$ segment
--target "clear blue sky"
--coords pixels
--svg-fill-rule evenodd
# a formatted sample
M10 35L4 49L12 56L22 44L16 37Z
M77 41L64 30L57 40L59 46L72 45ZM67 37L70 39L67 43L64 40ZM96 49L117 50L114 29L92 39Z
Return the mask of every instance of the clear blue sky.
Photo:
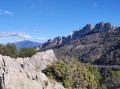
M44 40L46 40L50 38L52 39L57 36L65 36L72 32L74 30L78 30L87 24L92 24L94 25L99 22L103 21L107 22L111 22L113 25L120 26L120 0L0 0L0 43L4 43L14 41L28 39L36 41L44 42Z

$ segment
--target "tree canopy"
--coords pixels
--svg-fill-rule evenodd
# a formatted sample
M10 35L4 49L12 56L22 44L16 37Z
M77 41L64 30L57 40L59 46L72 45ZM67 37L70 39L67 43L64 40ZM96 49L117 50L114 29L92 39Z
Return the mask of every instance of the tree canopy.
M31 57L36 54L36 50L35 52L34 48L21 48L19 52L18 51L18 50L15 44L13 44L7 43L6 45L0 44L0 54L12 57L13 58L20 57L24 57L22 58L27 57Z
M18 54L19 57L24 57L22 58L27 57L31 57L36 54L36 51L32 48L27 48L23 47L25 48L21 48L19 53Z
M18 49L17 49L15 44L11 44L9 43L5 45L1 44L0 45L0 54L12 57L17 57Z

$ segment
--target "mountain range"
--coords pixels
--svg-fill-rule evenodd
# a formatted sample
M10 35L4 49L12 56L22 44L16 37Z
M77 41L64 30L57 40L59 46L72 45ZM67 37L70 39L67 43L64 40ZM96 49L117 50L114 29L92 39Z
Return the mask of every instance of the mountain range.
M84 63L96 64L103 65L119 65L120 63L120 44L120 28L115 26L108 22L107 23L103 22L99 22L101 23L96 24L94 28L91 24L88 24L80 30L78 31L73 31L72 35L70 35L67 37L57 37L52 40L49 40L41 45L42 46L37 47L36 50L43 51L41 50L53 49L58 59L63 59L76 58L83 62Z
M89 24L88 24L81 29L79 30L73 31L72 34L66 37L62 36L64 37L57 36L59 37L54 38L53 40L49 39L48 41L44 43L40 46L36 48L36 50L40 50L46 48L52 47L57 45L64 44L71 41L84 36L88 34L101 32L112 31L116 29L117 27L113 25L109 22L106 23L102 21L102 22L96 24L94 28L93 25Z
M14 42L14 43L18 49L19 51L21 47L22 48L25 47L28 48L33 48L37 46L39 46L43 43L40 43L28 40L24 40L22 41Z

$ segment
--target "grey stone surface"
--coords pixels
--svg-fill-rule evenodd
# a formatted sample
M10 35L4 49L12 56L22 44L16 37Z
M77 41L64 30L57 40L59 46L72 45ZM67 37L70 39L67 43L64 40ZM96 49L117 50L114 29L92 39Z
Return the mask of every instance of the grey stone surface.
M47 65L50 65L57 60L54 54L53 50L46 50L48 51L38 53L31 58L16 58L18 59L11 58L7 56L4 56L0 55L0 84L1 84L3 88L8 89L64 89L64 87L60 84L53 81L47 78L45 74L41 72L44 68L45 69Z

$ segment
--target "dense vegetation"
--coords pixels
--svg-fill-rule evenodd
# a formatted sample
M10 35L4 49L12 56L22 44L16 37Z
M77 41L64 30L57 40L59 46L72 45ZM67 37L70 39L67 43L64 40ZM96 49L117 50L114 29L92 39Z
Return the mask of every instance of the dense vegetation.
M12 44L9 44L9 43L5 45L0 44L0 54L5 55L12 57L17 57L18 49L17 50L16 45Z
M64 84L62 85L68 89L119 89L120 87L120 71L114 71L109 68L104 68L104 70L98 69L98 67L91 65L84 65L76 59L71 59L66 61L64 60L60 60L52 64L54 65L50 66L46 66L48 67L43 71L49 78L54 80L62 84Z
M100 68L99 71L102 77L101 81L100 79L100 84L101 88L99 89L120 89L120 70L109 68L111 67L106 67L108 68Z
M24 57L22 58L27 57L31 57L36 54L36 51L32 48L27 48L23 47L25 48L21 48L19 53L18 54L19 57Z
M98 69L98 67L92 65L88 65L86 66L88 70L89 72L90 70L91 74L93 74L98 87L98 89L100 89L101 86L100 85L101 78L102 78Z
M49 66L43 71L48 77L57 81L58 82L59 82L65 86L63 87L66 87L68 89L85 89L83 88L91 89L95 89L97 88L97 84L96 82L93 74L90 74L92 73L88 71L87 67L82 64L82 63L75 59L70 59L69 61L65 61L65 62L61 60L56 62L51 66Z
M103 85L104 83L107 87L107 89L118 89L119 88L120 89L120 71L110 71L109 73L105 75L105 80L104 78Z
M21 48L19 52L18 53L18 49L17 49L15 44L9 44L9 43L5 45L1 44L0 45L0 54L12 57L13 58L20 57L24 57L22 58L27 57L31 57L37 52L32 48Z

